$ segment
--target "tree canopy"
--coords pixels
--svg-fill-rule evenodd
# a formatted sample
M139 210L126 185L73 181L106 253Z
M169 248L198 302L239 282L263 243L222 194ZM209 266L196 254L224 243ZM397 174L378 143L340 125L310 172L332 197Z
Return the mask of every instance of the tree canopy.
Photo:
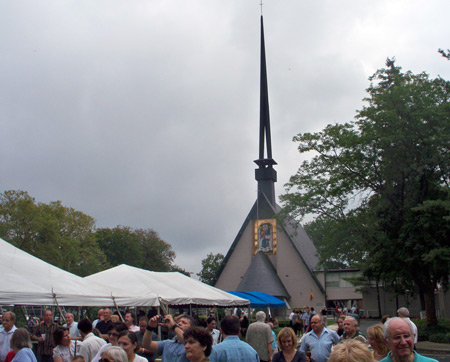
M157 232L151 229L133 229L129 227L118 226L114 228L104 228L96 229L96 224L94 218L72 208L64 206L60 201L51 202L47 204L38 202L25 191L10 190L0 194L0 236L17 247L51 264L78 275L85 276L122 264L126 264L153 271L178 271L190 275L185 270L174 264L175 254L170 244L160 238Z
M202 269L197 275L201 281L209 285L214 285L216 281L216 276L219 269L224 259L224 255L220 253L215 254L209 253L206 258L202 260Z
M300 218L312 213L318 217L309 227L309 233L321 234L320 238L324 244L318 248L322 253L329 247L334 248L335 254L322 254L322 264L332 261L360 267L368 274L383 280L388 284L404 285L406 290L413 282L424 299L429 323L436 324L434 308L434 291L438 283L447 285L450 272L449 238L450 160L450 83L442 78L430 79L426 73L414 74L409 71L405 73L388 58L385 68L378 70L370 79L371 83L367 91L366 105L358 112L354 121L343 124L330 124L321 132L300 134L294 137L300 153L313 152L316 156L304 162L286 186L287 192L281 198L286 212Z
M6 191L0 195L0 236L15 246L47 262L73 273L84 276L100 271L108 267L105 256L95 241L94 235L95 221L92 217L68 207L63 206L60 201L52 202L48 204L39 203L25 191Z

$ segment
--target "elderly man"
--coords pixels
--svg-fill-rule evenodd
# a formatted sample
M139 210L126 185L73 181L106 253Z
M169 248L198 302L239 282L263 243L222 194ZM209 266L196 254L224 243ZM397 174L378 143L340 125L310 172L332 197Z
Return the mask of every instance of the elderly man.
M414 344L417 344L418 340L418 331L417 326L409 319L410 315L409 311L406 307L402 307L398 309L397 312L398 317L402 318L408 322L409 323L410 323L414 336Z
M53 350L56 346L53 336L54 331L58 328L57 324L53 322L53 316L51 310L46 310L44 313L44 322L39 325L36 329L34 334L31 338L36 341L38 341L37 354L37 358L38 362L53 362Z
M103 309L99 309L97 313L97 316L98 318L92 322L93 328L96 328L97 323L102 320L103 320Z
M72 340L81 340L82 338L79 332L78 327L78 323L74 321L74 317L72 313L66 313L65 316L66 323L62 326L65 327L69 329L69 333Z
M410 324L402 318L396 317L390 319L384 324L383 329L384 335L391 351L386 358L383 359L382 362L437 362L437 360L420 355L414 351L414 338L412 329Z
M96 327L100 332L102 337L106 340L108 340L108 335L107 335L111 325L112 325L113 321L111 320L112 314L111 310L108 308L104 308L103 311L103 320L101 320L97 323Z
M312 330L305 335L301 344L300 351L306 354L308 349L310 350L311 354L311 359L315 362L326 362L328 359L331 352L332 346L337 344L339 341L339 337L336 332L330 330L324 326L323 316L315 314L311 319L310 323Z
M92 332L92 323L87 319L82 319L78 324L78 328L83 339L83 343L80 350L79 354L85 358L85 362L91 362L100 350L102 346L106 344L105 340L96 336Z
M367 340L364 335L361 334L358 327L358 322L354 317L348 316L344 319L343 326L344 332L340 338L341 343L342 342L346 340L355 339L360 341L364 343L366 343Z
M220 343L214 346L211 354L209 358L211 362L239 362L243 361L248 362L259 362L259 358L257 352L247 343L241 341L239 337L240 325L240 319L236 316L225 316L220 323L220 330L224 340Z
M17 328L15 325L16 315L12 312L5 312L3 315L3 328L0 329L0 362L4 361L9 351L13 350L10 346L10 340L14 332Z
M258 354L260 361L271 361L273 352L272 347L273 338L272 331L269 325L265 324L266 314L262 311L256 312L256 322L252 323L249 327L247 331L246 337L246 341L255 349Z
M164 316L164 322L168 327L174 331L176 335L175 339L160 341L153 341L153 332L157 332L158 322L162 316L157 315L150 319L142 341L142 347L152 353L157 353L162 356L162 362L186 362L190 361L186 357L183 334L190 327L196 325L196 322L190 316L183 314L178 317L176 323L171 315Z

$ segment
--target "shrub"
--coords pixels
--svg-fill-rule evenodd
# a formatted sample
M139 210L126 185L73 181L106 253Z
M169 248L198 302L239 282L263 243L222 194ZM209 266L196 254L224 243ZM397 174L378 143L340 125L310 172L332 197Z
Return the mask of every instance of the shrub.
M442 335L447 336L447 333L450 333L450 320L442 318L438 320L438 326L426 326L426 320L415 320L413 321L416 325L418 329L418 337L419 341L427 341L427 340L436 342L438 341L445 340L445 342L437 342L439 343L450 343L447 337L446 341Z
M430 342L441 343L450 343L449 337L444 333L432 333L434 334L430 334L429 339Z

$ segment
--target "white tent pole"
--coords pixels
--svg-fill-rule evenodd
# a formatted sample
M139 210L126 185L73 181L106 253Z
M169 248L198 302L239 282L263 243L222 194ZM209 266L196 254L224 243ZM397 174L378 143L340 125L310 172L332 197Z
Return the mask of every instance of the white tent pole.
M119 315L119 319L120 318L122 322L125 322L121 313L118 306L114 296L112 294L111 296L113 300L114 304L114 305Z

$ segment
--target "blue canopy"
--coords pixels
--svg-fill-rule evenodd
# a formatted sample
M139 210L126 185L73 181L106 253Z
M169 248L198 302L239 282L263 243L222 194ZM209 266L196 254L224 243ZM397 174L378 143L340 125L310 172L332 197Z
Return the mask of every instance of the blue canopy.
M232 294L239 297L249 300L251 307L256 308L267 308L265 307L274 308L281 308L286 306L286 303L282 300L266 293L260 292L244 292L228 291L228 293Z

